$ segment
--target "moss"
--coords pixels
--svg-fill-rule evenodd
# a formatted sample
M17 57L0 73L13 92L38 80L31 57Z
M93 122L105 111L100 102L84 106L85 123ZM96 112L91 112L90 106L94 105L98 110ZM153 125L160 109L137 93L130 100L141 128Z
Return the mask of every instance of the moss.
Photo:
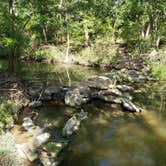
M50 153L52 153L53 156L57 156L58 153L64 148L65 144L63 144L52 142L50 142L46 144L45 147ZM60 146L57 145L60 144Z

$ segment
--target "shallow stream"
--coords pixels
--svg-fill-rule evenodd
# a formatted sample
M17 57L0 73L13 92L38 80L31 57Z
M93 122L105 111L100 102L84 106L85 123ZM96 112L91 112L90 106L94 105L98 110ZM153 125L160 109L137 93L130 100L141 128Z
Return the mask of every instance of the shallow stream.
M166 166L166 88L166 82L151 82L147 84L141 84L133 85L135 88L133 101L147 111L145 113L137 114L128 113L122 111L121 107L113 104L105 103L98 101L94 101L84 106L84 110L88 112L89 116L81 125L80 130L72 138L72 140L67 149L62 155L63 159L59 166ZM93 75L100 75L104 72L97 70L76 66L66 66L26 63L22 63L17 66L17 75L26 80L34 82L44 82L48 84L73 86ZM76 110L61 104L50 103L36 110L40 114L36 122L43 124L51 131L52 137L56 136L56 133L61 129L65 122ZM5 68L5 62L0 62L1 67Z

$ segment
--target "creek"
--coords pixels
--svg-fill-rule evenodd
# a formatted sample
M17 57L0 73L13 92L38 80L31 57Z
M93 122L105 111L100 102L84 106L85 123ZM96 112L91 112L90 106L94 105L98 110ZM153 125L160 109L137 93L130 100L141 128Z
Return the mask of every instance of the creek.
M116 165L121 166L166 166L166 121L166 82L162 82L154 82L134 84L132 85L135 89L132 94L134 102L146 110L145 113L133 113L123 112L121 107L114 104L106 103L97 100L89 103L84 106L84 110L88 112L88 118L84 121L82 123L78 132L72 136L71 141L69 145L62 154L62 159L59 165L64 166L112 166ZM77 66L53 65L34 63L29 63L25 62L17 65L17 76L21 77L24 81L28 81L40 83L45 83L51 85L73 86L78 84L82 81L94 75L103 75L103 71ZM60 131L69 117L76 111L74 108L68 107L60 103L47 103L42 107L32 110L38 112L38 116L36 123L47 127L53 138L57 136L56 133ZM7 66L5 61L0 61L0 65L3 69Z

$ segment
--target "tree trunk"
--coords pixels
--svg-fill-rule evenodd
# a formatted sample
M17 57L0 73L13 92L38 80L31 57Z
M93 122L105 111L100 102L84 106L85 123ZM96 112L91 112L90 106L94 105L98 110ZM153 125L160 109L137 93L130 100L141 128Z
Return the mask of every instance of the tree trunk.
M159 48L160 42L160 36L158 36L156 40L156 48Z
M68 80L68 85L70 88L71 84L71 80L69 70L69 68L67 66L65 67Z
M67 38L67 42L66 55L66 60L65 58L66 62L69 62L69 56L70 42L69 30L68 19L68 15L66 12L66 24Z
M146 32L145 37L148 38L149 37L150 29L150 24L149 22Z
M46 29L44 26L42 28L44 39L46 45L48 40L47 39Z
M85 38L84 47L86 47L90 44L88 44L89 39L89 35L87 25L85 23L84 28L84 34Z
M14 0L9 0L9 12L10 16L12 16L13 18L14 14Z
M14 38L14 31L15 33L14 28L14 0L9 0L9 8L10 22L10 37L13 38ZM15 48L16 47L12 46L8 48L10 49L9 53L8 68L8 69L10 73L13 73L15 70L15 62L16 64L15 59Z

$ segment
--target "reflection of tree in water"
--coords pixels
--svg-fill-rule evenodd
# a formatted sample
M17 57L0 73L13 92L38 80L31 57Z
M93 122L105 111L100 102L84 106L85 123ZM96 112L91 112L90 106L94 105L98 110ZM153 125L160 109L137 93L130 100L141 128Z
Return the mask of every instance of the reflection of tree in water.
M34 82L48 82L48 84L61 85L67 85L65 86L75 85L79 83L80 81L84 80L93 75L98 75L102 72L96 70L78 66L66 66L60 65L62 66L57 65L43 64L33 63L29 63L25 62L27 63L22 63L17 66L17 74L21 77L26 80L30 80Z

